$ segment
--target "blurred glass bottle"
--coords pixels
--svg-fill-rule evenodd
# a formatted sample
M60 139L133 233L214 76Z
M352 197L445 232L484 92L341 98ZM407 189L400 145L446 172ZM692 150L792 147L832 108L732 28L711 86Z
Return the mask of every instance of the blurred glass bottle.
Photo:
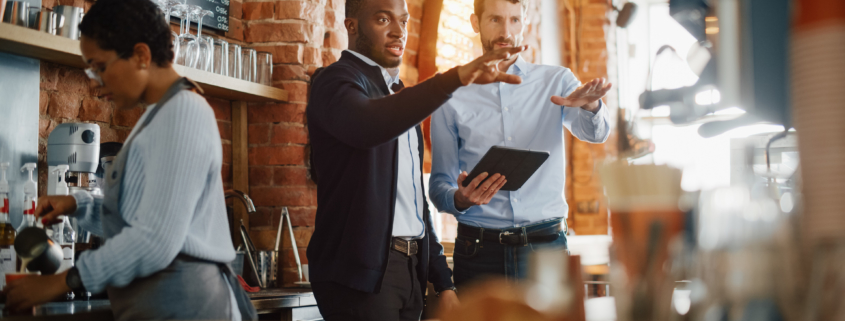
M9 213L9 194L10 190L8 182L6 179L6 171L9 167L9 163L0 163L0 288L5 287L5 273L14 273L17 269L17 258L14 249L14 242L16 235L16 231L11 224Z
M74 258L75 254L74 250L76 238L76 234L67 216L61 216L61 222L54 224L52 228L53 230L52 238L55 243L61 246L63 254L63 260L59 269L56 273L60 273L66 271L74 266ZM72 291L67 293L67 299L71 301L74 297L74 293Z

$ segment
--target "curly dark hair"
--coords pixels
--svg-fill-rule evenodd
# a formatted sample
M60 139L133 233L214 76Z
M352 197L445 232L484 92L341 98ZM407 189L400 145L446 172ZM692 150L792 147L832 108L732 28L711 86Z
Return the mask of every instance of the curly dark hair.
M120 58L127 59L133 55L134 46L139 43L144 43L149 46L151 53L151 60L159 66L166 66L173 61L174 56L169 23L163 18L163 14L156 4L149 0L97 0L85 15L79 27L82 35L94 39L103 50L114 50Z

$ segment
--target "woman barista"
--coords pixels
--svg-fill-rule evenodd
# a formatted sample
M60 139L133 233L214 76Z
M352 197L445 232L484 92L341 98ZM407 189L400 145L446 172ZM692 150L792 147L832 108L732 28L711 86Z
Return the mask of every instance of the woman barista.
M82 252L74 268L57 275L34 276L8 283L6 290L8 308L21 309L52 300L71 290L107 291L116 320L162 319L254 319L255 310L226 264L234 260L235 254L229 234L221 176L222 148L214 113L195 84L179 76L172 67L173 53L170 28L155 5L148 0L98 0L91 8L80 25L82 57L89 66L86 72L101 94L114 100L117 109L135 108L139 103L147 106L112 165L106 171L105 197L99 198L85 192L76 192L71 196L48 196L40 198L35 214L50 222L56 221L59 214L75 215L83 227L107 238L105 245L96 250Z

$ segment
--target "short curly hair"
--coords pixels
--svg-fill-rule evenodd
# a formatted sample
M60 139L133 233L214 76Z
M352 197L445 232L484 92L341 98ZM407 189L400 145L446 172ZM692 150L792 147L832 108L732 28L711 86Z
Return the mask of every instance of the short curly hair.
M151 52L151 60L159 66L165 66L171 63L174 57L171 30L168 22L163 18L163 14L156 4L149 0L98 0L91 7L84 17L79 27L82 35L94 39L103 50L114 50L120 58L127 59L133 55L135 45L139 43L147 44Z

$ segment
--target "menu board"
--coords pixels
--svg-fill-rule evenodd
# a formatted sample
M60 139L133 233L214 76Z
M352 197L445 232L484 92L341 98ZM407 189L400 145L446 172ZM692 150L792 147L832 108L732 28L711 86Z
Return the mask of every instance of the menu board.
M197 5L206 10L210 11L214 14L203 17L203 27L218 30L225 31L229 31L229 6L230 0L187 0L183 3L190 5ZM196 24L196 21L192 21L192 24Z

